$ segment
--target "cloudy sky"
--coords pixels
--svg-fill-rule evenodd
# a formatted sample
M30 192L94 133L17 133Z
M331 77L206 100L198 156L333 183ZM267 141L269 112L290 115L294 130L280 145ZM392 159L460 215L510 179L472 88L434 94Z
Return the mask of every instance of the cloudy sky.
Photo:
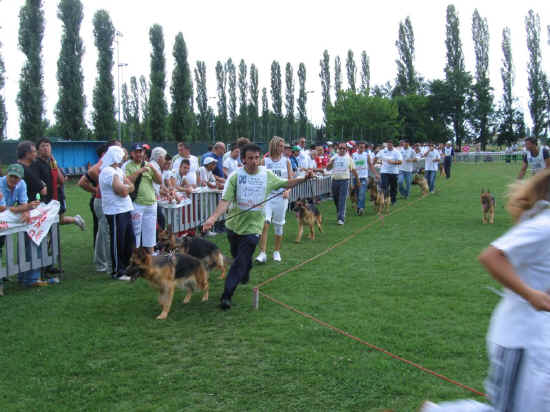
M160 0L153 1L131 0L84 0L84 17L81 32L86 51L83 61L87 102L86 119L91 124L92 93L96 76L96 52L93 35L93 14L100 9L108 10L115 27L123 34L120 43L120 62L129 64L121 70L121 82L129 80L131 76L149 75L151 48L148 35L151 24L160 24L164 31L168 81L173 67L172 51L175 35L181 31L187 44L190 65L194 67L196 59L206 61L208 76L208 96L216 96L215 61L231 57L237 65L241 58L249 65L255 63L259 71L260 88L269 87L270 65L273 60L278 60L283 68L290 61L296 74L299 62L304 62L307 70L307 89L312 91L307 108L316 124L322 121L320 98L319 62L324 48L329 50L332 68L336 54L342 59L344 84L346 88L345 59L349 48L354 51L359 70L361 53L364 49L370 57L371 86L395 79L397 51L395 46L399 22L410 16L416 39L416 69L426 79L442 78L445 61L445 16L448 3L438 0L396 0L380 2L341 0L337 1L280 0L276 2L244 0L223 1L215 0L192 1ZM528 0L517 2L456 0L455 4L461 23L461 36L467 69L473 73L475 65L471 28L472 15L475 8L488 20L490 35L490 75L497 102L501 100L502 84L500 77L502 28L511 27L513 56L516 73L515 92L526 115L527 124L531 123L527 105L528 98L526 69L528 60L525 29L525 17L530 8L539 13L541 20L543 68L550 73L550 47L548 43L547 26L550 22L550 2L542 0ZM3 92L7 102L9 138L19 138L18 112L15 102L18 91L18 81L24 57L18 48L18 16L23 0L0 0L0 50L6 66L6 86ZM46 117L53 123L53 111L57 98L56 63L59 55L62 26L56 15L58 0L43 0L46 21L43 45L44 83L46 98ZM216 100L212 99L209 103L216 108ZM168 86L165 94L169 100Z

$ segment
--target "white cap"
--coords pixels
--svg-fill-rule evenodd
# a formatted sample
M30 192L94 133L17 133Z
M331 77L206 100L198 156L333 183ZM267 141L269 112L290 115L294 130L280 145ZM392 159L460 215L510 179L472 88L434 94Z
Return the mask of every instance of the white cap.
M205 159L203 163L204 163L204 166L206 166L214 162L218 163L217 162L217 160L211 157L209 157Z

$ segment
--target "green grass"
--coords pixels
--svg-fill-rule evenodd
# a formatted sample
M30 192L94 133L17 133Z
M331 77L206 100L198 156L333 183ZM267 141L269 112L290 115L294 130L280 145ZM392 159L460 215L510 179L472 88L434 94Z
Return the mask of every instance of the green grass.
M468 392L372 350L263 298L258 312L252 309L252 287L260 282L316 254L376 219L370 205L366 217L349 216L345 226L336 226L333 203L325 202L320 206L325 217L324 232L314 243L305 237L301 245L294 244L297 226L294 217L289 213L282 253L284 263L254 266L250 284L239 287L234 298L235 306L226 313L216 308L224 284L212 274L210 301L201 304L199 294L186 306L182 305L183 293L178 292L167 321L154 320L159 311L155 292L142 279L132 284L117 282L93 271L91 228L82 233L73 225L62 228L63 265L66 272L63 284L41 289L24 289L9 281L0 304L2 312L0 367L0 410L218 411L378 411L388 407L398 411L414 411L423 399L442 400L474 396ZM437 179L438 192L418 202L419 190L414 186L411 201L399 200L396 208L411 204L363 231L346 244L265 286L261 291L367 341L482 391L486 370L485 337L490 314L499 298L486 288L495 284L475 260L480 251L512 224L503 210L505 185L517 174L517 167L494 163L474 165L454 165L452 180ZM481 225L479 188L488 186L497 196L496 225ZM79 213L91 224L87 195L71 184L68 188L69 215ZM227 253L227 243L221 235L215 239Z

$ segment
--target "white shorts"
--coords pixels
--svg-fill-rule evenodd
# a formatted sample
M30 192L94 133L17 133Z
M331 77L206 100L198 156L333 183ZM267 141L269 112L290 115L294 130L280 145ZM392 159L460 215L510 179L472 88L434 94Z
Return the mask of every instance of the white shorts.
M286 217L286 211L288 207L288 199L285 199L280 196L270 200L265 204L264 211L265 221L269 223L284 225Z
M134 209L131 213L134 232L136 240L136 247L154 247L156 244L157 203L150 206L147 206L134 203Z

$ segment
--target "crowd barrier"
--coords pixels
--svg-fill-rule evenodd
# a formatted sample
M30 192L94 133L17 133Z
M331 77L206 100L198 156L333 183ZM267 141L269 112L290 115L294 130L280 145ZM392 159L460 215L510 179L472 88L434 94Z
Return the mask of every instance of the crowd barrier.
M165 218L166 226L170 228L172 232L176 233L197 228L201 226L215 210L221 198L222 194L222 190L204 189L199 189L199 191L191 194L189 199L185 200L179 204L175 205L159 202L159 205ZM331 176L323 176L315 179L309 180L293 188L290 195L290 201L295 201L302 198L310 198L330 194L331 190ZM220 217L220 221L225 218Z
M505 152L477 152L459 153L455 154L455 160L458 162L468 162L477 163L481 162L502 161L510 162L513 161L521 161L523 157L523 152L518 151L516 152L507 153Z
M41 242L40 246L36 246L34 242L29 240L25 241L25 228L11 229L5 234L0 234L1 249L3 253L0 262L0 296L3 295L3 282L4 278L33 269L38 269L52 265L57 265L61 271L61 245L59 231L59 219L57 218L55 223L51 227L48 233ZM26 249L30 244L30 252Z

